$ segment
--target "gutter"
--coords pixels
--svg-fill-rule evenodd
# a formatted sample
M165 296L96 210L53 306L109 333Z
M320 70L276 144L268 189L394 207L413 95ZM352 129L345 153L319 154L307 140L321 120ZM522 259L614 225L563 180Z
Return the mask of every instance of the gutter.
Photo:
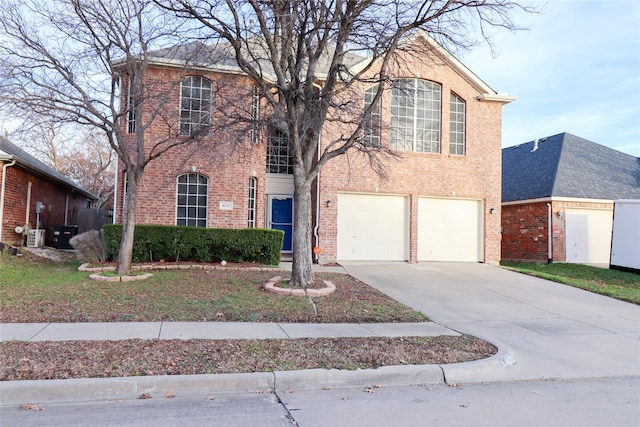
M16 165L16 160L12 158L11 163L3 164L2 172L2 176L0 196L0 240L2 240L3 224L3 218L5 198L5 191L6 179L7 169L12 166Z

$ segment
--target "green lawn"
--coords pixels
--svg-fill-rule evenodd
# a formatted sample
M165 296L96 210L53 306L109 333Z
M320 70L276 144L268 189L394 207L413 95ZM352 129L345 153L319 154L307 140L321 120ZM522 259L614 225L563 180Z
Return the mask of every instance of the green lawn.
M503 262L502 266L522 273L554 281L618 299L624 301L640 304L640 275L632 273L589 266L580 264L558 263L546 264Z
M100 322L123 321L231 321L337 323L428 321L426 316L401 304L375 289L345 274L322 274L318 276L334 283L338 289L329 296L312 298L279 295L262 290L261 286L274 276L288 274L282 271L234 271L186 270L152 271L154 277L138 282L109 282L88 280L89 273L76 271L79 263L61 263L37 261L0 254L0 321L5 322Z

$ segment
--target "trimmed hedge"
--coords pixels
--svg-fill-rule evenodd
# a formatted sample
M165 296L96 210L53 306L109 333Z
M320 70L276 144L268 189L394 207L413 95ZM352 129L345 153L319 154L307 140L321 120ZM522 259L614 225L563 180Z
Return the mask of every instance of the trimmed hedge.
M248 262L255 261L270 265L275 265L279 263L284 236L284 231L269 229L220 229L196 227L149 225L135 225L133 256L133 262L144 262L164 260L169 261L183 261L218 262L224 260L231 262ZM109 224L103 226L104 236L107 252L115 258L119 252L122 229L122 224Z

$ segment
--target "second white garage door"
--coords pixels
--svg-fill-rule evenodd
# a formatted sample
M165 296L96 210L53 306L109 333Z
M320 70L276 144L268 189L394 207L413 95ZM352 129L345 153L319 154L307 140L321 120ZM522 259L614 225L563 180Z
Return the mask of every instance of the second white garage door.
M611 238L612 234L613 214L612 210L600 209L573 209L567 208L565 211L566 217L565 221L566 255L566 262L573 263L583 263L608 264L610 260Z
M481 201L475 200L424 198L420 198L418 202L418 261L440 261L473 262L483 261L483 237L481 222Z
M339 260L349 260L404 261L408 259L408 231L407 198L403 196L371 195L367 194L338 194L338 201L337 256Z

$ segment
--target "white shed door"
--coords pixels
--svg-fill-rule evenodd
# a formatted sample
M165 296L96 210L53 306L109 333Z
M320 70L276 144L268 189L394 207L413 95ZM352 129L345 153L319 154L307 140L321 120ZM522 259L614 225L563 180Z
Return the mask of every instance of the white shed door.
M407 260L408 238L407 203L406 197L400 196L370 195L366 194L338 194L337 256L339 260L358 260L403 261Z
M477 262L483 260L483 237L481 219L481 202L476 200L420 198L418 202L418 260L425 261Z
M610 259L611 242L613 219L613 214L612 210L602 209L573 209L567 208L565 211L565 228L566 262L573 263L581 263L608 264Z

